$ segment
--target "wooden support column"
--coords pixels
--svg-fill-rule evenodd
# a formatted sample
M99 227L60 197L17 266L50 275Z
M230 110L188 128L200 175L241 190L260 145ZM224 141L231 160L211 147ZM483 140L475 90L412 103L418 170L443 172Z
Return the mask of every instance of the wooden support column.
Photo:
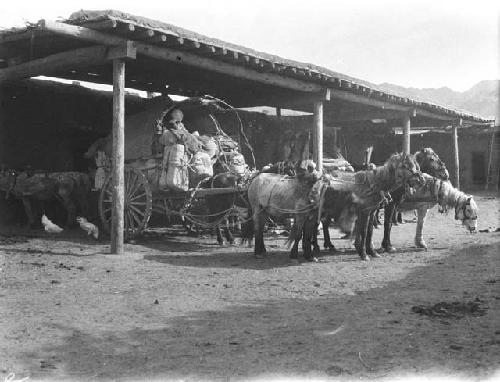
M410 116L408 115L403 118L403 144L402 149L403 153L408 154L412 153L411 152L410 143L410 133L411 123Z
M316 163L318 171L323 171L323 101L315 101L314 104L314 144L313 148L314 160Z
M113 114L112 135L113 139L112 154L112 176L113 182L112 205L111 244L111 254L122 254L124 245L124 148L125 92L125 62L123 58L117 58L113 60Z
M281 109L280 107L276 107L276 115L278 120L281 120Z
M452 131L452 142L454 158L454 169L455 187L460 190L460 176L459 171L460 173L459 158L458 133L458 126L462 126L462 119L460 119L458 123L453 124Z

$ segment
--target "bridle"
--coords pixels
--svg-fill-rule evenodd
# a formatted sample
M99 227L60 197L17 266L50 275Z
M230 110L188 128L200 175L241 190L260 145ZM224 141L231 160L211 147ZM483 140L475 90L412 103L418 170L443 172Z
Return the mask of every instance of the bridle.
M466 201L462 203L460 203L460 197L457 201L455 205L455 219L459 221L459 212L462 211L463 217L462 221L469 220L473 220L471 221L477 220L477 217L468 217L466 213L468 204L470 207L470 201L471 197L468 196Z

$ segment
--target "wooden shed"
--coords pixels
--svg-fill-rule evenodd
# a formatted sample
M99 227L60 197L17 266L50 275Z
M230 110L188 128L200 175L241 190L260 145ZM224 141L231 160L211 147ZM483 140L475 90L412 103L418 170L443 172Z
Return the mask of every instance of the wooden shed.
M323 157L323 126L325 122L330 126L378 119L399 120L403 127L403 151L410 152L410 128L421 126L452 126L456 169L458 165L457 130L460 126L487 124L493 122L475 115L383 91L372 84L314 65L294 61L204 36L166 23L114 11L78 11L63 21L42 20L36 24L21 28L2 31L0 35L0 87L7 82L10 86L18 80L41 75L113 85L113 177L115 184L113 198L113 219L111 243L111 253L123 252L123 192L125 87L148 91L188 96L208 94L224 99L235 107L268 106L311 112L314 116L314 158L321 170Z

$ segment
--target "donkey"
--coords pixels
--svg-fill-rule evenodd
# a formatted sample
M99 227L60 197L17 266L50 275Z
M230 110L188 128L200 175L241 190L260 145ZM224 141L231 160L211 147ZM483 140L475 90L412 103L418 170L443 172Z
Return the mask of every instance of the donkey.
M405 196L405 187L399 187L391 193L392 202L385 207L384 214L384 237L382 241L382 249L386 252L392 252L396 249L392 246L390 238L391 230L394 221L394 217L399 208L406 198L411 198L411 195ZM446 166L432 148L425 148L415 153L415 157L420 167L421 172L427 174L445 181L449 179L449 174Z

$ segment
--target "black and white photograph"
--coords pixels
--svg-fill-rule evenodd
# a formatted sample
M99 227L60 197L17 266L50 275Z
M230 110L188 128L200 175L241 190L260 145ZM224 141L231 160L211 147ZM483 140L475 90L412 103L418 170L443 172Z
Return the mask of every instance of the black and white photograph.
M500 382L500 2L491 0L288 0L192 0L172 1L94 0L3 0L0 4L0 382L178 381L188 382L467 381Z

